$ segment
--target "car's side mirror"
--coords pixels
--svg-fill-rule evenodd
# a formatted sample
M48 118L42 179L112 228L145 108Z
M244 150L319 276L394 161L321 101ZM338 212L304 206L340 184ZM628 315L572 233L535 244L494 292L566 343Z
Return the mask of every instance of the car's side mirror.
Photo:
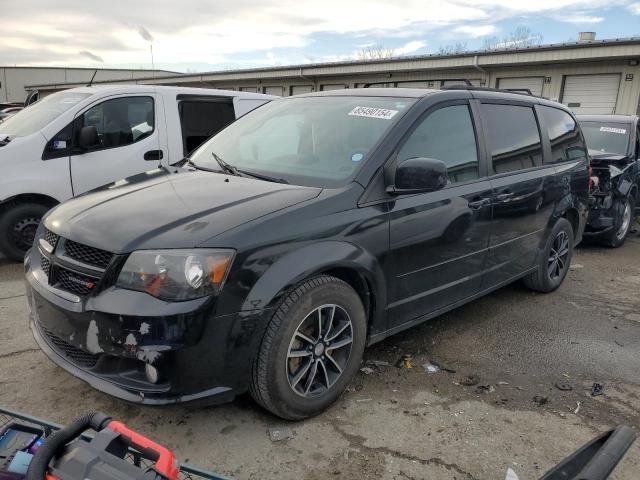
M96 126L85 126L80 129L78 140L78 144L80 148L84 149L88 149L93 148L99 145L100 141L97 130Z
M444 162L437 159L423 157L409 158L397 165L393 174L392 178L387 178L387 192L391 194L400 194L426 192L438 190L445 187L448 181L447 176L447 168Z

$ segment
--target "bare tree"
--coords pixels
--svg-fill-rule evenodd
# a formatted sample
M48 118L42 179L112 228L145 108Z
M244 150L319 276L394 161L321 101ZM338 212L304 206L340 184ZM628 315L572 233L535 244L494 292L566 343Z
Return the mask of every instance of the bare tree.
M449 44L442 46L440 46L437 52L438 55L451 55L463 53L468 51L468 47L467 42L457 42L454 44Z
M380 44L370 45L364 47L358 51L356 55L358 60L367 60L386 59L394 57L395 50L390 48L386 48Z
M495 36L486 38L483 43L483 49L488 50L511 48L519 48L535 46L543 43L543 36L539 33L534 33L528 26L519 26L501 39Z

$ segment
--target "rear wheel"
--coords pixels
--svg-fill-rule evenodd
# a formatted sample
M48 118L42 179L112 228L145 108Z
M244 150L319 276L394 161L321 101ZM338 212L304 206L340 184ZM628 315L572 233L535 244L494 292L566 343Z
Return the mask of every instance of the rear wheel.
M624 243L628 234L631 229L631 225L633 220L634 204L632 197L628 196L624 201L623 205L621 200L616 209L615 209L618 214L617 218L615 220L614 227L603 240L609 246L613 248L621 247Z
M265 408L279 417L290 420L300 420L320 413L337 399L357 372L363 353L366 337L366 322L364 309L357 293L345 282L334 277L323 275L307 280L286 296L279 304L268 326L252 369L250 392L254 399Z
M573 229L570 223L565 218L560 218L553 227L548 238L544 249L539 252L537 270L524 278L524 282L527 287L533 290L545 293L553 291L559 287L566 276L572 259L574 238Z
M42 204L34 203L17 203L6 206L0 215L0 250L10 259L16 261L22 261L27 250L32 246L35 236L36 231L43 215L50 209Z

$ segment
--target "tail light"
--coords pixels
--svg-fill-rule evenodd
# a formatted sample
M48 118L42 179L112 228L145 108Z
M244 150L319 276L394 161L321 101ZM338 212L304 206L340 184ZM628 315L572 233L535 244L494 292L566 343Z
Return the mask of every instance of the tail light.
M589 193L591 193L593 185L593 181L592 178L593 174L593 170L591 165L589 165L588 170L588 187Z

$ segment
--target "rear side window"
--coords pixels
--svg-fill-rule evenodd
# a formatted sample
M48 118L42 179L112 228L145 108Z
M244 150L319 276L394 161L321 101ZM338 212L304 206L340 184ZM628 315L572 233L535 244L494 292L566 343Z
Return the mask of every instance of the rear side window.
M184 154L186 155L193 151L213 135L235 120L235 115L233 105L231 101L214 101L182 100L179 106L183 139Z
M542 164L542 148L539 131L533 108L524 106L489 104L482 104L482 114L486 122L487 140L492 160L493 170L498 174L511 172L535 167Z
M571 160L581 160L586 158L586 149L575 120L566 111L551 107L543 106L539 107L549 134L551 146L551 157L550 161L544 163L556 163Z
M398 163L411 158L422 157L434 158L443 161L447 166L449 180L453 183L457 183L475 179L479 176L476 138L468 105L456 105L442 108L428 115L411 134L398 153Z
M97 148L115 148L131 144L149 136L154 132L155 121L153 97L123 97L105 101L89 109L80 118L81 126L95 126L99 136L101 145Z

